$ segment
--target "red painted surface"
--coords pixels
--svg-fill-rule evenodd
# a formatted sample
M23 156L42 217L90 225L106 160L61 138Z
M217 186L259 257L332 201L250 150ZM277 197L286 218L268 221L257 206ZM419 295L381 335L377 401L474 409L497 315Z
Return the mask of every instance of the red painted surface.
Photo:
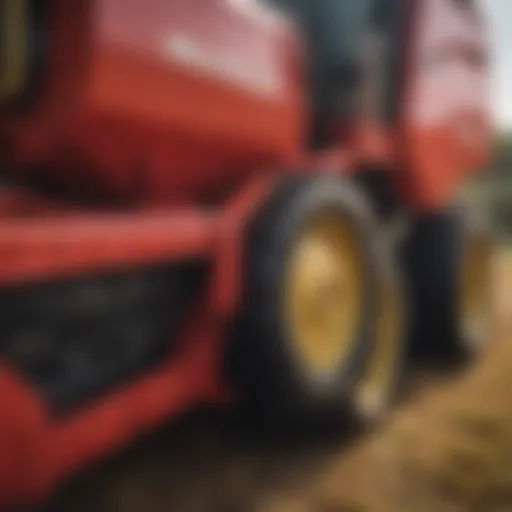
M298 64L302 58L300 45L285 21L255 7L257 1L213 0L153 0L141 1L104 0L100 2L55 0L53 6L52 56L47 77L48 84L37 107L24 117L0 121L0 139L10 150L6 167L15 173L42 173L61 183L70 182L126 202L166 204L193 200L205 193L222 190L248 169L268 167L281 168L305 161L304 69ZM454 194L463 175L487 160L490 146L490 127L487 103L487 62L484 23L464 9L473 4L448 0L411 0L409 41L406 59L406 86L399 132L395 127L382 127L370 119L360 124L364 129L347 127L351 136L341 138L357 159L379 161L400 169L407 182L405 200L414 208L437 208Z
M404 99L402 135L404 174L407 184L406 200L412 205L421 208L438 208L450 201L467 173L485 165L490 153L492 134L488 101L488 58L482 13L478 11L478 4L474 2L456 2L449 0L414 0L412 4L413 44L408 53L407 74L407 93Z
M213 271L210 302L215 313L224 318L231 318L236 313L240 300L241 289L243 281L243 263L244 259L243 248L248 224L276 185L276 177L271 174L262 174L249 181L235 197L229 201L221 216L216 234L216 262Z
M236 3L226 0L147 0L143 1L103 0L99 2L55 0L52 35L55 54L48 75L50 82L37 109L22 118L7 120L0 129L12 149L9 166L19 173L43 173L60 182L77 183L129 201L165 203L193 198L204 191L221 190L248 168L270 165L281 166L296 157L303 131L303 118L291 34L284 24L259 11L236 8Z
M411 208L438 208L452 198L463 176L486 160L489 134L485 95L484 37L479 24L462 14L451 0L411 0L407 54L403 57L406 79L399 124L385 127L370 115L343 129L340 145L320 154L305 151L304 80L300 49L286 23L255 7L255 0L53 0L51 33L53 52L41 101L26 115L0 119L0 156L7 174L38 176L107 194L123 211L95 213L11 189L0 196L0 285L154 262L201 257L211 262L212 273L205 294L180 339L180 357L162 362L158 369L107 395L68 418L54 419L32 389L0 361L0 502L40 498L50 491L63 475L118 447L172 415L205 401L212 402L230 397L219 373L225 327L239 307L243 265L243 244L247 223L276 185L282 173L351 172L361 161L394 170L404 198Z
M16 501L30 501L40 499L52 490L62 476L111 451L173 415L202 403L224 403L231 395L220 373L225 328L240 301L242 238L247 224L257 208L275 187L275 177L262 172L247 182L216 216L201 215L197 212L178 211L114 217L110 215L56 217L52 223L44 219L38 224L34 219L11 221L0 227L0 244L6 250L0 253L1 280L5 282L24 281L39 277L51 278L64 273L123 265L127 267L153 262L200 257L211 261L213 268L212 279L196 307L191 309L189 321L180 337L180 352L148 374L108 394L69 417L57 419L50 416L46 405L33 390L6 366L0 366L0 408L2 415L0 425L0 504ZM19 257L9 251L20 250Z
M49 279L74 274L134 267L142 264L210 257L214 249L215 236L218 230L218 220L215 215L192 210L177 209L152 213L103 214L79 213L40 216L36 218L21 218L0 220L0 285L13 284L43 279Z

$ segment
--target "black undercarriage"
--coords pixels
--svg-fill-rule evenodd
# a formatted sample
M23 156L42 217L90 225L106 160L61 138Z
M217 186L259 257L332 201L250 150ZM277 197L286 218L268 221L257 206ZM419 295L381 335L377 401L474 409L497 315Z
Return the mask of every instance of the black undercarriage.
M62 412L102 393L106 389L135 376L141 371L158 362L176 346L172 341L186 310L203 281L205 266L199 263L184 263L179 265L133 270L106 275L86 276L57 282L33 284L0 291L0 355L50 403L54 410Z

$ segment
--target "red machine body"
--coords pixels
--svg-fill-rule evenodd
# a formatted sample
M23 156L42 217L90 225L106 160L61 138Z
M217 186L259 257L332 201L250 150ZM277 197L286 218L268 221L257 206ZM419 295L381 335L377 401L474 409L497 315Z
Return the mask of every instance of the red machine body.
M37 107L2 122L2 146L10 149L6 166L19 173L39 172L58 182L67 182L117 196L125 201L181 200L227 188L225 183L241 181L243 174L261 168L286 166L304 156L306 70L303 61L304 47L286 19L255 1L208 0L200 4L158 0L141 3L116 0L67 2L56 0L52 3L47 45L53 50L46 58L45 79L38 96ZM402 178L411 184L403 199L414 205L426 208L441 204L452 194L465 171L480 166L489 151L490 132L487 99L487 59L483 24L476 13L461 2L435 0L411 3L408 42L402 61L401 120L389 128L370 115L360 121L360 129L349 128L353 136L342 148L360 154L377 152L378 157L408 170Z
M291 30L279 19L254 7L216 0L199 4L153 0L149 2L87 1L70 2L57 0L51 6L51 29L47 35L53 53L48 58L47 84L42 87L36 108L5 122L9 148L15 148L10 164L19 172L40 172L50 174L54 180L84 185L127 201L150 202L161 199L166 202L187 200L225 187L226 182L240 182L242 175L257 167L278 166L297 156L303 131L301 87L298 52L294 51Z
M488 116L486 50L483 24L476 11L455 0L416 0L407 2L407 27L400 68L398 116L392 124L382 121L371 108L348 126L339 125L339 144L323 152L307 150L307 72L304 63L304 45L290 19L256 0L52 0L44 20L47 51L42 58L44 73L30 108L6 112L0 119L0 155L4 177L16 187L6 188L0 203L0 284L9 287L73 276L159 263L198 260L209 266L208 277L179 334L179 351L145 373L109 391L68 415L56 416L35 387L0 358L0 501L43 497L64 474L113 449L178 412L204 402L222 402L231 396L221 375L220 360L226 327L236 310L240 299L242 239L247 223L284 172L357 171L360 161L387 170L404 204L415 210L435 210L452 198L465 175L484 164L489 153L491 129ZM106 213L84 198L102 197ZM0 99L14 92L4 87Z
M492 138L488 86L488 57L484 22L473 2L445 2L441 0L431 0L418 7L415 35L409 52L407 93L404 99L404 116L403 149L408 156L407 167L414 174L410 178L413 201L419 206L439 206L455 192L467 173L485 166L489 158Z

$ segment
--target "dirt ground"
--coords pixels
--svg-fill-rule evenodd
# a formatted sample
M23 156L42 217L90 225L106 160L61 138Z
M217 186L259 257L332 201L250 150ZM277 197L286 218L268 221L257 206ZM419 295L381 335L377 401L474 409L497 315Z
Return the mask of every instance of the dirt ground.
M276 446L240 432L234 420L209 414L183 420L180 424L152 436L127 452L79 477L65 487L44 509L53 512L395 512L512 512L512 251L504 252L497 260L495 333L487 355L474 367L459 374L455 372L420 375L412 384L411 396L398 406L386 425L371 434L354 438L347 434L305 443L292 441Z

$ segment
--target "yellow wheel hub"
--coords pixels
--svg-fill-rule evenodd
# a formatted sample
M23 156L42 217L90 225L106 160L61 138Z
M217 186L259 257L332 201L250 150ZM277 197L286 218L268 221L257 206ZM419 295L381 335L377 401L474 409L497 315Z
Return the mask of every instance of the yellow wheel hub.
M285 309L290 337L297 349L299 355L308 368L316 372L323 372L335 367L349 352L356 340L356 335L361 320L363 292L363 266L357 236L340 216L333 213L327 213L317 217L307 224L301 232L292 251L285 297Z

